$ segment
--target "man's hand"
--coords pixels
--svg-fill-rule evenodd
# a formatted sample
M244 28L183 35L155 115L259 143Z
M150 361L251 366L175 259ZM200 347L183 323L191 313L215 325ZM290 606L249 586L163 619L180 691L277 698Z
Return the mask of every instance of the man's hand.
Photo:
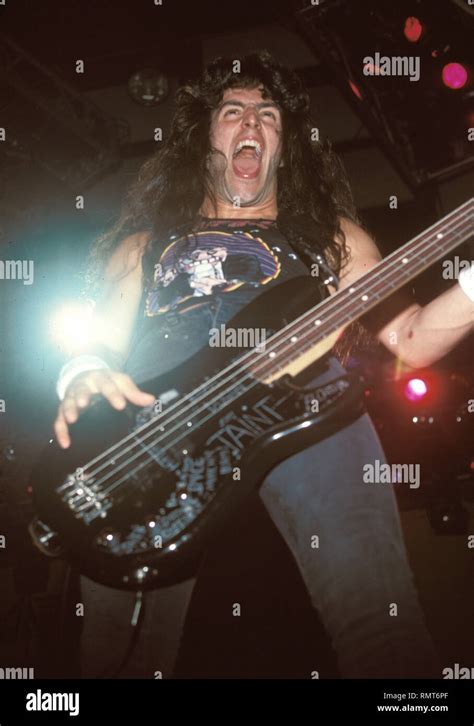
M155 397L140 390L129 376L123 373L107 370L93 370L81 374L75 377L66 390L65 397L59 407L57 417L54 423L54 429L57 441L62 448L68 448L70 444L68 425L76 422L82 410L88 407L94 394L102 395L115 409L120 410L124 409L128 401L138 406L146 406L154 403Z

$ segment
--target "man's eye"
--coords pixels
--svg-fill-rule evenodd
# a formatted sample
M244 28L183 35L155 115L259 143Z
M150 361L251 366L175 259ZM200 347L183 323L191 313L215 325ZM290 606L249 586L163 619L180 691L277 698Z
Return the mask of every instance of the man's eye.
M239 109L230 109L226 111L224 115L226 116L230 114L238 113Z
M276 117L274 113L270 111L266 111L265 110L264 115L270 116L272 119L276 120Z

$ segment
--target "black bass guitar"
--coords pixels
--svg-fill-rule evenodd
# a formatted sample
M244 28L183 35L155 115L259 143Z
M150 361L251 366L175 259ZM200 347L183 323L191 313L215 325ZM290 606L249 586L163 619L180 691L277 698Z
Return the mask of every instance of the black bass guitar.
M343 376L315 390L305 385L345 327L468 238L473 233L474 199L469 200L381 262L352 285L321 301L313 277L296 278L267 291L226 325L226 330L241 331L264 329L268 337L255 348L208 347L172 371L140 386L156 396L155 404L146 408L128 407L119 413L102 400L93 404L71 428L72 446L64 451L54 442L50 443L31 475L36 516L29 528L35 544L46 554L65 557L91 579L112 587L131 590L155 589L182 581L195 573L204 552L250 493L276 464L357 418L363 412L359 388Z

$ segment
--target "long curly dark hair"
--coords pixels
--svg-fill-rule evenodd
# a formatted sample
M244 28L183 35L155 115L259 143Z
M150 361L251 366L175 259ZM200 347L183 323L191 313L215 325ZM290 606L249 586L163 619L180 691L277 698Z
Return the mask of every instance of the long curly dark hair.
M180 88L176 95L176 109L169 136L156 153L144 163L126 196L120 216L114 226L98 238L92 249L88 273L89 290L99 285L104 267L116 246L126 237L138 232L151 232L149 252L156 257L164 247L170 234L186 234L198 226L201 206L206 196L217 206L207 164L208 156L211 152L210 137L211 113L221 102L225 90L231 88L260 88L265 99L271 98L281 108L283 132L282 166L277 171L277 227L304 260L311 261L313 252L324 253L333 270L338 273L349 257L340 221L341 216L358 221L348 180L342 164L328 142L319 142L310 113L310 99L298 76L279 62L267 50L249 54L241 59L239 73L234 72L235 59L219 57L208 64L200 78ZM145 284L152 270L144 266Z

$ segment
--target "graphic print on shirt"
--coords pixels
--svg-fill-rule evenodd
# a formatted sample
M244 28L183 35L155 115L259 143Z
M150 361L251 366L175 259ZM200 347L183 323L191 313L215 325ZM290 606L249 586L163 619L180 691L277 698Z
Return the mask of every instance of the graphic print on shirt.
M266 284L280 275L281 264L277 256L261 238L244 231L234 231L228 232L207 230L176 239L165 249L155 267L153 284L146 297L146 316L159 315L177 307L182 308L185 302L199 303L201 298L205 298L217 292L226 293L245 285L256 288Z

